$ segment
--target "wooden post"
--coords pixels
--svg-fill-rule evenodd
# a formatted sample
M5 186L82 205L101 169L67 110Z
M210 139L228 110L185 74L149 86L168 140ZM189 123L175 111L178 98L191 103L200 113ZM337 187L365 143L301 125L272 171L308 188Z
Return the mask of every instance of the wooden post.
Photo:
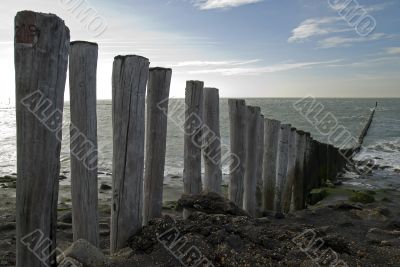
M68 58L69 42L69 31L62 20L56 16L51 14L36 13L31 11L17 12L15 19L15 51L16 111L17 145L17 174L18 172L16 199L16 241L17 245L16 267L33 267L56 266L56 231L61 139L64 96ZM40 258L35 255L40 252ZM46 241L44 247L42 241Z
M147 114L146 137L146 155L145 166L144 185L143 224L145 225L152 219L162 217L163 186L166 150L168 102L172 72L172 69L158 68L151 68L149 74L149 78L147 98Z
M184 129L185 127L184 146L184 170L183 174L184 190L184 194L198 194L202 191L201 168L201 141L203 122L203 93L204 83L200 81L189 81L186 83L185 100L186 107L185 114L185 122ZM185 219L191 214L185 209L183 214Z
M229 193L229 199L234 202L237 206L242 207L243 205L244 181L245 167L246 153L245 149L246 135L246 105L244 100L236 99L229 99L228 102L229 107L230 127L230 144L232 157L236 157L232 160L238 160L237 164L231 164L230 168Z
M253 218L256 214L256 195L257 173L257 167L258 161L257 157L258 153L258 142L257 144L258 138L257 133L258 133L260 118L260 108L258 107L248 106L246 114L247 121L246 134L246 152L245 171L244 188L244 192L243 209L249 213Z
M301 210L305 208L304 191L303 193L304 187L305 178L306 144L307 140L306 139L306 133L302 131L297 131L296 152L296 161L295 178L293 186L293 210Z
M293 185L295 178L296 158L297 152L296 150L297 146L296 142L297 142L296 138L297 132L296 128L291 128L291 130L289 138L289 152L288 156L287 175L285 184L284 184L282 200L283 202L283 210L285 213L289 213L292 197L293 189Z
M207 133L203 133L203 156L205 168L204 183L204 192L213 192L221 194L222 175L221 162L221 147L219 113L219 91L215 88L204 88L204 103L203 112L204 124L205 124Z
M264 115L260 115L259 122L258 121L259 128L257 132L257 139L258 147L257 151L258 153L257 157L258 161L257 166L257 184L256 193L257 207L261 212L262 208L262 202L263 180L263 169L264 147Z
M308 197L309 190L311 186L311 179L312 173L316 171L314 169L313 171L313 166L312 166L314 154L313 156L313 141L311 135L307 131L306 136L306 148L304 174L304 180L303 195L304 203L306 204Z
M312 180L311 186L309 190L311 190L314 188L318 188L319 186L319 182L322 178L322 165L324 161L322 151L321 144L318 140L313 140L313 158L312 166L314 166L315 170L312 174L311 178Z
M289 155L289 144L291 129L291 124L282 124L281 127L280 133L278 153L277 172L276 182L275 197L275 210L278 214L283 212L283 191L287 176L287 170Z
M265 119L264 128L264 146L263 169L263 181L264 185L263 194L263 210L274 210L274 204L276 181L276 177L277 157L278 153L279 139L280 129L281 125L279 121L270 119Z
M142 223L144 148L145 118L145 98L146 88L149 72L149 63L148 59L138 56L118 56L114 58L113 71L113 113L113 194L111 214L111 253L115 253L120 249L125 247L129 237L134 235L141 229Z
M69 75L70 92L71 134L70 150L71 156L71 182L72 204L73 237L74 241L81 239L85 239L97 248L99 244L98 192L97 161L97 130L96 101L96 80L98 49L98 44L79 41L77 42L72 42L70 48ZM78 137L85 137L82 139Z

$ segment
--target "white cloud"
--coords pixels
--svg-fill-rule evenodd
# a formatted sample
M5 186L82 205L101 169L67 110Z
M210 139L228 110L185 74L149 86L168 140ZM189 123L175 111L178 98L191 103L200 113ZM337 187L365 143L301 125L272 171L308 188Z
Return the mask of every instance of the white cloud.
M200 9L203 10L218 9L222 9L235 7L239 7L239 6L251 4L261 2L265 0L193 0L194 5Z
M220 74L225 76L244 75L256 75L268 73L273 73L291 70L296 69L300 69L317 65L321 65L332 64L341 60L334 60L332 61L324 61L310 62L288 63L284 63L267 66L261 67L253 67L231 68L223 68L204 70L189 71L190 74Z
M391 3L384 3L366 6L365 5L361 5L354 1L355 2L351 1L350 2L340 3L332 5L330 6L333 10L346 13L347 12L351 12L353 15L358 14L358 15L367 13L371 13L380 11L384 10L387 6L393 4Z
M375 33L365 37L338 37L340 36L334 37L330 37L319 41L319 46L322 48L330 48L344 46L349 46L355 43L359 43L373 41L384 39L388 39L393 37L394 36L382 33Z
M302 42L314 36L319 36L333 33L346 32L350 29L337 26L331 26L331 24L334 24L342 20L341 18L337 17L325 17L323 18L314 18L308 19L304 21L297 27L292 31L292 36L288 40L288 42Z
M366 6L367 5L360 5L355 1L346 1L345 3L341 2L330 6L330 8L338 12L337 16L333 17L311 18L304 21L292 31L292 35L288 40L289 43L298 42L304 42L312 37L330 35L347 32L354 31L354 27L350 26L349 25L346 20L350 20L352 21L370 13L377 12L385 9L385 8L394 3L385 3ZM319 42L322 47L333 47L341 45L347 45L354 42L359 42L380 39L381 33L365 39L359 38L337 37L331 37Z
M385 49L387 54L393 55L400 54L400 47L390 47Z

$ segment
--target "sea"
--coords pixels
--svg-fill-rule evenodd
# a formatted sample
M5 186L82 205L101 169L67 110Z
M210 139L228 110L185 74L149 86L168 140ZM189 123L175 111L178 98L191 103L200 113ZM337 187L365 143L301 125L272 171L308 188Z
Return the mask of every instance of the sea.
M355 159L372 158L377 166L371 175L361 176L355 173L347 173L348 182L362 187L377 188L400 188L400 99L348 99L340 98L325 99L308 97L303 99L289 98L260 98L246 99L246 104L260 107L263 115L267 118L275 119L290 124L300 130L310 132L314 139L324 142L342 146L341 141L332 134L333 130L327 131L326 128L344 131L355 141L362 131L371 113L372 109L378 101L376 113L361 150ZM175 119L174 114L170 114L168 121L167 147L164 185L175 193L181 191L182 187L183 159L183 145L184 135L182 122ZM112 161L112 100L99 100L97 107L99 164L98 169L100 182L111 183ZM1 104L0 109L0 176L16 173L16 126L15 107L9 104ZM69 185L70 156L69 141L70 106L67 101L64 108L63 138L61 153L61 173L67 178L61 182ZM228 99L220 99L220 118L221 140L224 150L229 147L229 122ZM170 99L169 105L175 114L184 111L184 99ZM224 183L227 183L229 166L223 166ZM309 110L312 105L313 109Z

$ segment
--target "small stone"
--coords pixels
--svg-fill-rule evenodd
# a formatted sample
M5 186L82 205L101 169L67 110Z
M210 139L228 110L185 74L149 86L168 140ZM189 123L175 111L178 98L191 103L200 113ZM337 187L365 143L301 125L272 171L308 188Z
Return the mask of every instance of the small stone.
M81 239L72 244L64 253L65 257L74 259L80 263L84 266L89 267L104 267L109 266L109 261L99 249L95 247L85 240Z

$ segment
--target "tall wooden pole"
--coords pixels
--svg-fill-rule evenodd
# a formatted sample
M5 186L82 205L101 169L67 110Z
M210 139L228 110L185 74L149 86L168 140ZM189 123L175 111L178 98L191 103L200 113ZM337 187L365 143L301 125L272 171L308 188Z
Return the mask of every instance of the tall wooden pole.
M303 193L304 188L305 178L306 144L306 133L302 131L297 131L296 154L296 163L295 178L293 186L293 210L300 210L305 208L304 191Z
M281 124L279 121L270 119L265 119L264 126L264 146L263 169L263 182L264 186L263 191L263 210L274 210L274 204L276 181L277 157L278 154L279 138Z
M289 145L291 129L291 125L287 124L281 125L278 153L277 172L276 181L275 204L275 211L278 213L283 213L283 194L284 186L286 182L287 174L287 169L289 157Z
M167 128L168 116L167 118L168 108L168 102L170 87L172 73L172 69L158 68L150 68L147 98L147 114L146 147L146 155L144 183L144 204L143 223L146 224L152 219L161 217L162 213L163 187L166 149Z
M287 176L283 191L283 209L285 213L289 213L292 197L293 189L293 185L295 178L296 159L297 151L296 152L297 144L296 146L297 139L296 141L297 135L296 128L291 128L291 130L289 140L289 153L288 157Z
M16 267L33 267L56 266L56 233L57 209L60 162L61 135L65 85L68 59L69 41L69 31L62 20L56 16L51 14L36 13L31 11L18 12L15 18L15 51L16 113L17 143L17 174L18 172L16 199L16 241L17 245ZM41 246L43 239L47 242L45 246ZM38 258L35 253L43 257Z
M204 88L204 101L203 113L204 123L207 129L208 133L203 133L203 147L204 149L203 156L205 168L204 183L204 192L213 192L221 194L222 175L221 162L221 145L219 113L219 91L215 88Z
M81 239L85 239L95 246L99 246L98 192L97 161L97 130L96 101L96 80L98 49L98 44L79 41L71 43L69 68L70 94L71 124L71 181L72 203L73 235L74 241ZM81 138L72 138L78 133L84 135L84 140L78 140ZM81 147L80 151L76 151L76 147ZM89 155L90 163L86 158ZM76 153L82 153L83 157Z
M243 206L244 210L248 212L253 218L256 214L256 191L257 177L258 151L257 153L258 147L258 136L257 136L259 127L260 119L260 108L258 107L248 106L246 118L247 118L246 136L246 159L245 164L246 164L244 184L244 197Z
M202 189L201 172L201 140L203 124L203 93L204 83L200 81L189 81L186 83L185 102L186 106L185 115L185 122L184 129L185 127L184 146L184 170L183 174L184 190L184 194L196 194L200 193ZM187 218L191 214L186 210L184 210L184 218Z
M314 164L314 157L315 157L313 145L313 139L310 134L311 133L306 133L306 147L305 166L304 170L305 168L304 174L305 172L303 192L304 194L304 202L306 203L308 199L308 194L310 190L312 187L312 177L315 172L316 172Z
M145 98L146 88L149 72L149 63L148 59L138 56L118 56L114 58L113 71L113 119L113 196L111 214L111 254L125 247L128 239L139 231L142 225L143 183L144 156L145 112Z
M229 107L230 127L230 145L232 157L236 157L233 159L238 161L237 164L231 164L230 168L229 193L229 199L234 202L237 206L242 207L243 205L244 181L245 168L246 152L245 150L246 146L246 107L245 100L237 99L229 99L228 102Z
M259 121L258 124L259 126L257 134L258 143L257 156L257 184L256 193L257 207L261 212L262 208L262 202L263 180L263 169L264 147L264 115L260 115Z

